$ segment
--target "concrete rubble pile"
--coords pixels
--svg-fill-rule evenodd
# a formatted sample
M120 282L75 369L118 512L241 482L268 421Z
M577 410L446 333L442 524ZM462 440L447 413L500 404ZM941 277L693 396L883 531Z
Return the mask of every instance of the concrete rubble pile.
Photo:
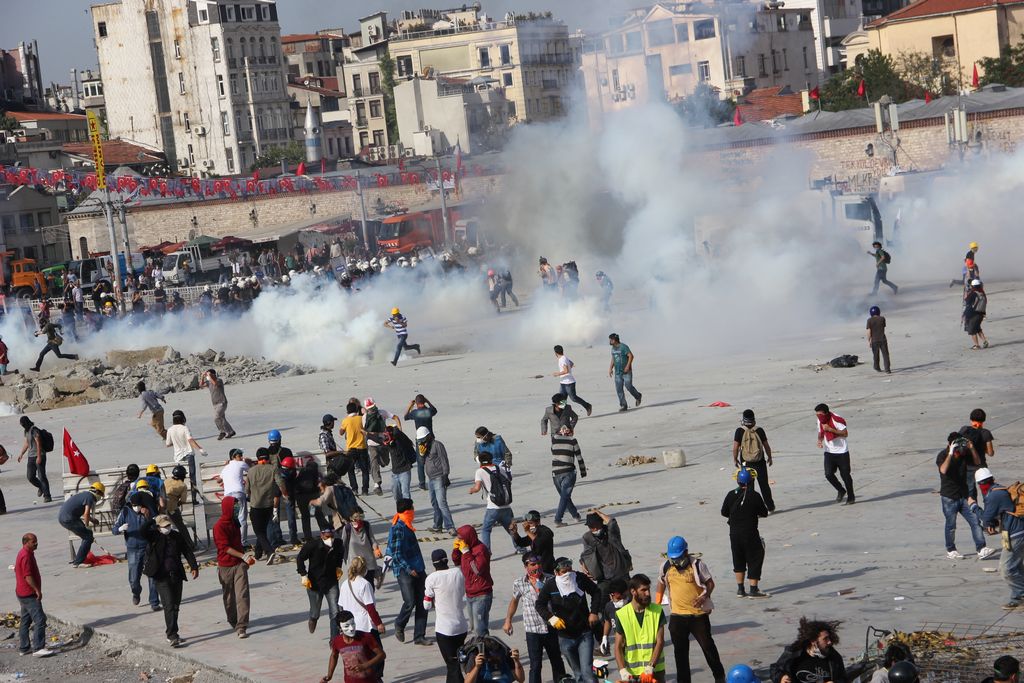
M170 346L158 346L139 350L115 350L107 352L105 361L90 359L44 368L43 372L24 375L6 375L4 386L0 386L0 402L6 403L23 412L69 407L91 403L137 397L136 384L142 379L149 389L169 393L195 390L199 388L201 374L211 366L228 385L259 381L268 378L302 375L316 371L313 367L241 356L227 357L224 353L209 349L201 353L184 356Z

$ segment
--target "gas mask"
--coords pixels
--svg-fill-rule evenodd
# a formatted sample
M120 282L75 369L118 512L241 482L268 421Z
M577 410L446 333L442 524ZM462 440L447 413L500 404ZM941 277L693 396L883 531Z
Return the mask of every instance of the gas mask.
M333 537L329 537L327 538L323 538L322 540L325 546L329 548L333 547L333 541L334 541Z
M622 599L612 601L613 606L617 609L618 609L625 605L626 604L626 600L624 598Z
M169 527L159 527L159 532L164 535L169 535L171 532L171 528Z
M477 437L476 440L475 440L477 444L483 444L485 443L485 439L481 437Z
M354 637L357 631L355 621L350 619L349 621L343 622L339 625L341 633L348 637Z
M686 554L681 557L672 559L670 561L672 565L678 570L682 571L689 567L691 563L691 558L689 554Z
M567 402L566 401L562 401L557 404L559 409L560 409L564 410L567 406Z

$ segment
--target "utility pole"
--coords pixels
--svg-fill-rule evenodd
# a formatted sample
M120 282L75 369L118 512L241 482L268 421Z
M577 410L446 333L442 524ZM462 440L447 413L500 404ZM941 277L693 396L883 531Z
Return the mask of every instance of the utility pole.
M98 117L91 109L87 114L88 129L93 148L94 163L96 170L97 189L103 190L104 196L102 203L107 222L110 245L110 254L115 281L119 290L123 282L119 263L112 204L109 187L106 182L101 133ZM123 292L119 305L121 312L125 312ZM82 259L87 258L87 254L82 254Z
M361 224L364 246L369 254L370 244L368 226L365 202L361 180L360 172L356 170L357 192L360 200L361 218Z
M121 225L122 231L123 246L125 257L127 274L133 272L133 265L130 256L129 236L126 218L127 211L123 200L118 207L119 220Z
M108 232L110 243L110 254L115 281L119 290L122 286L122 280L119 262L117 245L114 222L113 209L109 188L104 186L104 197L103 206L107 221ZM125 312L125 308L122 291L122 296L119 302L119 307L122 313ZM105 180L102 184L106 185Z
M446 199L444 183L441 168L440 158L435 158L436 163L437 179L439 189L441 204L445 243L446 247L450 247L452 243Z

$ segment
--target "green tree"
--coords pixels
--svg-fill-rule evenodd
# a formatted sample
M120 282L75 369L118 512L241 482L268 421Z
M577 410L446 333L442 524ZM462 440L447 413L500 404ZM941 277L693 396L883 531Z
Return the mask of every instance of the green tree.
M4 111L0 111L0 130L9 131L20 127L18 120L10 116Z
M400 141L394 95L396 64L387 49L380 58L379 62L382 75L381 81L384 103L384 111L389 139L392 144L396 144Z
M1024 40L1015 46L1003 48L998 58L983 58L978 61L984 72L978 81L982 86L992 83L997 83L1014 87L1024 86Z
M674 106L677 112L683 119L687 126L708 128L733 120L735 106L734 102L721 99L718 92L706 83L699 83L693 93L679 101Z
M295 165L305 160L305 152L304 143L294 140L283 146L275 146L264 148L262 152L255 160L250 169L265 168L275 166L279 166L283 161L288 164Z
M934 96L954 94L958 91L958 79L949 60L935 58L923 52L907 51L900 51L895 59L895 65L897 73L907 86L907 93L913 97L923 97L926 92Z
M872 50L853 68L832 76L820 90L820 105L823 110L836 111L867 107L870 101L876 101L886 94L895 101L900 102L911 99L907 85L898 73L895 60L889 55L884 55L877 50ZM858 95L859 85L863 79L867 97Z

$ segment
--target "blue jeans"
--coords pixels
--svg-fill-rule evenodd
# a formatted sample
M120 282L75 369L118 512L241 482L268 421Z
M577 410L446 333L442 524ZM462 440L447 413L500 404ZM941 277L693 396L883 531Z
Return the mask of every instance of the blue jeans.
M141 548L137 549L127 548L128 578L133 597L140 597L142 592L141 579L143 575L143 568L146 552L146 548ZM154 580L147 577L149 590L149 604L153 607L159 606L159 598Z
M493 600L493 593L488 593L484 595L472 597L467 597L470 627L470 629L476 636L485 636L489 634L488 626L489 622L489 614Z
M511 508L502 508L496 509L488 508L485 512L481 534L481 541L489 550L491 547L491 528L497 524L507 531L513 520L513 512Z
M554 519L555 523L561 523L566 510L575 519L580 517L578 511L571 498L572 493L576 482L577 474L575 469L570 472L556 475L553 475L553 482L555 487L559 494L559 500Z
M945 543L947 552L956 550L955 537L956 518L958 513L968 522L976 549L980 551L986 546L986 541L980 524L975 514L969 508L966 499L952 499L940 495L941 506L945 519Z
M897 286L886 279L887 271L885 270L877 269L875 274L874 283L872 294L877 293L879 284L885 284L891 288L895 292L898 290Z
M588 630L576 638L559 636L559 646L561 653L577 683L596 683L596 679L593 673L593 659L594 641L592 632Z
M582 398L577 395L575 390L576 384L575 382L571 383L564 383L560 384L560 393L581 406L588 411L592 409L592 405Z
M230 496L236 500L237 510L237 518L240 525L241 541L243 546L247 544L248 520L248 512L247 497L243 491L235 491L227 493L226 491L225 496Z
M420 354L420 346L417 344L409 344L407 341L407 335L399 335L397 338L397 342L392 364L396 365L404 348L414 349Z
M313 620L318 620L320 616L324 598L326 598L330 620L330 636L332 640L339 634L339 628L337 623L336 616L339 611L338 598L339 600L339 583L334 583L325 591L316 591L307 589L307 594L310 608L309 613L309 618Z
M425 460L423 456L417 455L417 470L418 482L421 488L426 487L425 466Z
M298 542L298 538L295 506L294 501L290 498L286 498L282 497L280 503L280 509L285 511L287 521L290 535L289 541L294 545ZM271 543L276 547L284 545L284 539L281 527L280 512L277 523L271 523L268 529Z
M553 681L561 681L565 676L565 670L560 651L560 639L554 629L546 633L534 633L527 631L525 635L527 645L529 661L529 683L542 683L542 665L545 651L551 665Z
M1011 599L1019 601L1024 600L1024 535L1012 539L1012 550L1003 550L1000 559L1000 574L1010 587L1011 593Z
M39 598L32 596L30 597L18 597L21 609L19 633L20 641L19 648L21 652L28 652L43 649L45 645L45 632L47 621ZM31 627L31 648L29 637Z
M73 564L78 565L83 564L90 550L94 539L94 535L91 529L87 528L84 522L79 518L75 518L69 521L60 520L60 525L69 531L80 537L82 541L76 554Z
M411 469L404 472L396 474L392 471L392 482L391 486L394 499L397 501L403 498L407 499L411 499Z
M403 603L395 622L396 629L405 629L411 616L415 613L414 628L414 640L425 639L427 623L427 613L423 605L423 601L425 589L425 574L421 570L416 577L403 570L399 572L397 580L402 597Z
M616 372L613 376L617 395L619 402L621 408L627 408L624 390L628 390L635 400L640 401L642 394L633 387L632 380L632 373L620 373Z
M451 530L455 528L453 519L446 498L446 491L443 478L434 478L429 480L428 487L429 485L430 500L433 511L433 527Z

